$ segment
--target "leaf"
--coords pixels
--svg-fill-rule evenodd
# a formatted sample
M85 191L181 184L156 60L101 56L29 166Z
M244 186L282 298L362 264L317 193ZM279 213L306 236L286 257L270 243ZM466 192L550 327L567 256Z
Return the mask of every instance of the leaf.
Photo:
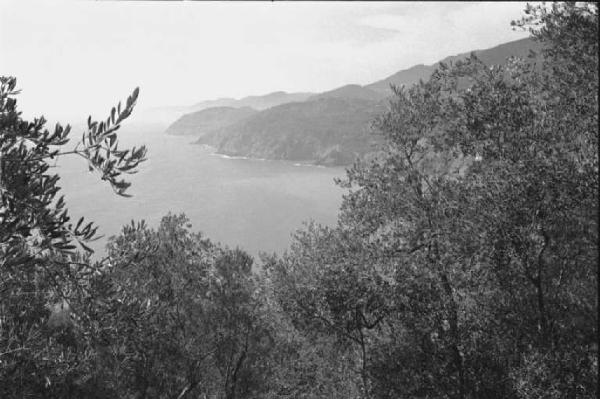
M77 223L75 229L75 231L77 231L81 225L84 219L85 218L81 217L80 218Z
M91 248L82 242L79 242L79 245L89 254L93 254L95 251Z

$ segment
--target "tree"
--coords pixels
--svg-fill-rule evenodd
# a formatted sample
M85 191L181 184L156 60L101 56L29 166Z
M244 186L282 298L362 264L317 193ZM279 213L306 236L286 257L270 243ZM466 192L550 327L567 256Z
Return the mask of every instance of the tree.
M371 346L377 338L377 332L381 329L388 312L389 303L387 299L390 289L378 262L361 245L361 241L335 229L330 229L312 224L305 230L297 233L290 252L279 261L273 260L267 264L268 275L274 287L274 294L282 308L292 319L295 327L313 340L322 339L322 335L329 337L339 355L337 360L344 363L343 369L353 371L360 381L357 389L362 391L363 396L368 397L371 383L368 373ZM326 364L328 368L334 364Z
M84 322L75 302L82 293L87 278L94 270L89 259L76 253L76 243L87 252L91 252L86 243L94 238L97 228L81 219L76 223L71 223L63 198L59 196L58 175L50 173L51 160L68 155L77 155L87 160L90 170L95 170L120 195L125 195L130 184L121 178L122 173L134 173L137 167L145 158L145 147L129 150L120 150L116 134L121 124L131 113L138 95L138 89L128 98L124 107L113 108L107 121L98 122L88 119L88 128L78 143L72 149L65 149L69 142L71 129L57 124L52 131L45 129L46 120L42 117L31 122L22 119L16 105L16 78L0 77L0 363L0 392L2 396L25 395L46 396L65 395L73 389L73 384L82 374L78 364L89 359L85 349L85 335L80 328ZM50 311L58 305L66 312L52 316Z
M107 292L103 308L97 307L93 317L98 344L101 348L94 379L122 397L195 397L203 395L233 399L241 397L258 397L271 391L270 379L274 372L270 362L276 330L267 321L267 315L256 277L252 272L252 258L239 249L231 250L212 243L197 233L192 233L187 218L183 215L167 215L162 220L158 229L151 229L144 222L123 227L123 232L108 244L110 264L95 281Z

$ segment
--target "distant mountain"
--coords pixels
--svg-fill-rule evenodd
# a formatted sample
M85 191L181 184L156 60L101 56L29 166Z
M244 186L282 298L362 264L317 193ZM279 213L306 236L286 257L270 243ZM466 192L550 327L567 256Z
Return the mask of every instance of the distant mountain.
M130 123L145 126L147 125L167 127L184 115L210 108L226 107L233 108L240 108L249 107L258 110L263 110L278 105L290 102L303 101L314 95L316 93L288 93L280 91L262 95L245 97L241 99L227 98L221 98L213 100L202 101L191 106L171 106L140 108L133 113Z
M381 100L386 97L386 95L374 90L355 84L346 85L333 90L321 93L310 97L309 100L315 100L327 98L356 99L360 99L373 101L377 101Z
M167 128L166 133L174 135L190 135L201 136L223 128L233 124L258 112L254 109L249 107L238 108L228 107L214 107L183 115Z
M218 131L200 138L198 143L214 145L220 153L230 155L309 162L330 165L343 165L353 162L355 158L370 150L375 138L368 133L370 121L385 109L385 103L359 99L321 98L309 101L284 104L265 110Z
M279 91L263 95L251 96L245 97L241 99L225 98L214 100L204 101L196 104L191 107L192 111L197 111L208 108L215 107L229 107L238 108L249 107L258 110L262 110L286 103L304 101L310 97L315 93L290 93Z
M210 108L227 107L235 107L235 103L240 100L233 98L224 97L226 98L221 98L212 100L208 100L200 102L188 107L188 112L192 112L199 111Z
M489 49L473 51L486 65L496 65L505 63L506 59L511 56L515 56L525 58L529 55L530 50L538 51L540 48L540 44L528 38L523 39L503 44ZM425 80L429 79L435 69L439 66L439 62L432 65L417 65L407 69L398 72L386 78L366 86L365 87L383 94L390 93L390 85L403 86L409 87L419 82L420 79ZM445 63L454 62L461 59L465 59L472 53L470 52L448 57L440 61Z
M313 95L306 93L296 93L296 101L270 107L205 135L198 142L213 145L223 154L273 159L282 159L311 162L329 165L342 165L351 163L355 158L369 152L378 138L369 132L369 126L374 117L384 112L387 106L387 100L391 95L390 84L411 86L421 79L427 80L439 64L431 65L418 65L398 72L387 78L365 86L355 85L346 85L333 90ZM503 64L509 56L528 57L530 49L539 50L540 45L529 39L523 39L484 50L474 52L486 64ZM244 104L259 109L259 105L273 104L282 99L290 99L293 94L277 92L264 96L255 96L237 100L235 104ZM468 57L470 52L445 58L442 62L447 63Z
M147 125L151 125L162 126L163 129L181 116L190 111L189 107L183 106L167 106L163 107L137 108L133 112L129 122L130 124L146 126Z

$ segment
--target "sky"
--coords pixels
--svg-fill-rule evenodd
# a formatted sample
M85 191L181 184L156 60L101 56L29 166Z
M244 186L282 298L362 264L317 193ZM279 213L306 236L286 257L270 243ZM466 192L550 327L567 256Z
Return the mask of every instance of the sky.
M88 114L103 116L117 101L126 97L136 86L140 87L139 107L190 105L208 99L264 94L275 91L325 91L347 84L368 84L417 64L431 64L447 56L489 47L528 36L526 32L511 30L510 21L521 16L526 3L512 2L276 2L171 2L63 0L0 0L0 75L16 76L21 93L17 101L25 116L43 115L59 118L85 119Z

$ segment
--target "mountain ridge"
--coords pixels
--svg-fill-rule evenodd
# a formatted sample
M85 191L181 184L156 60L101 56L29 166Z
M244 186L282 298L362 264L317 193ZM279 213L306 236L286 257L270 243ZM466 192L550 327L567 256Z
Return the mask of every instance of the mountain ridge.
M293 92L289 93L284 91L277 91L261 95L254 95L243 97L239 99L231 98L223 98L215 100L208 100L197 103L189 108L193 112L217 106L223 106L237 108L250 107L260 111L278 105L286 103L306 100L316 93L302 92Z
M385 78L364 86L367 88L381 92L388 92L391 84L398 86L404 85L410 86L419 82L419 80L427 80L439 66L441 62L447 64L458 60L465 59L473 53L483 62L488 65L504 63L508 57L515 56L525 58L528 56L530 49L537 50L541 47L538 43L529 38L525 38L501 44L487 49L475 50L446 57L443 59L431 65L418 64L403 70L401 70Z
M260 103L264 105L275 99L286 101L263 109L204 134L196 143L207 144L216 147L218 152L225 155L312 162L327 165L346 165L370 151L377 138L369 129L372 119L384 110L388 99L392 94L391 85L408 86L429 78L440 62L448 63L465 58L474 53L487 65L502 63L510 56L526 57L531 49L538 50L540 45L527 38L506 43L487 49L449 56L432 65L419 64L399 71L385 78L367 85L349 84L320 93L295 93L275 92L262 96L251 96L236 100L236 104Z

